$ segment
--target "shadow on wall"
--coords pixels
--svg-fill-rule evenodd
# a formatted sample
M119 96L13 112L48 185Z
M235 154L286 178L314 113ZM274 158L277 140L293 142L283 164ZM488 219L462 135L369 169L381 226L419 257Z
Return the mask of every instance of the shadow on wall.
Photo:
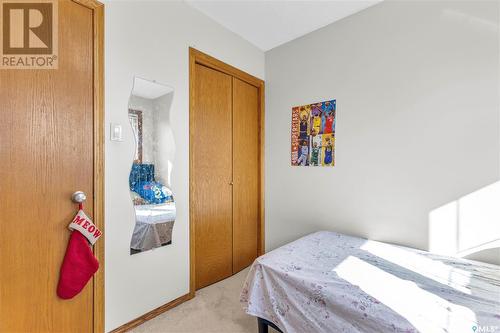
M429 213L429 251L441 254L460 257L487 262L500 265L500 182L496 182L435 209Z

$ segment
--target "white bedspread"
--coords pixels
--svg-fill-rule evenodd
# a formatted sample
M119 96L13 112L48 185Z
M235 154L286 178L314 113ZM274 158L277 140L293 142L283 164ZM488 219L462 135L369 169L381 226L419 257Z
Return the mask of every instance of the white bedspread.
M176 207L174 202L170 202L161 204L135 205L136 221L151 224L169 222L174 222L176 217Z
M176 208L174 202L168 202L168 203L149 205L134 205L136 214L136 222L132 236L130 248L134 250L145 251L170 243L172 239L172 232L174 223L176 216Z
M337 332L441 332L455 333L500 332L500 266L485 264L479 262L434 255L427 252L344 235L332 232L318 232L302 238L257 258L251 268L241 294L241 300L247 313L273 322L283 331L288 333Z

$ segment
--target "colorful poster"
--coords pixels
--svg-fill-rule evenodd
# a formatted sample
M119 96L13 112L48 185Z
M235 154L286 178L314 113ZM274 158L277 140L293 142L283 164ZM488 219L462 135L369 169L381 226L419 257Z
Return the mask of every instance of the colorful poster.
M298 159L299 135L299 122L300 124L299 107L294 107L296 108L292 108L292 120L291 131L292 135L291 148L291 155L292 165L296 165Z
M335 136L336 114L336 100L331 100L292 108L291 141L291 162L293 166L335 166Z

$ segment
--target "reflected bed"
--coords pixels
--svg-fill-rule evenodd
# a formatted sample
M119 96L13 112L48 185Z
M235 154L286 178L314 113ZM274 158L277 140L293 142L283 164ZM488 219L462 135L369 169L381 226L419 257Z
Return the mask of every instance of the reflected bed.
M282 332L472 332L474 327L500 326L500 266L492 265L469 260L441 256L418 250L344 235L332 232L317 232L272 251L256 259L251 268L241 294L241 301L247 313L275 324ZM265 331L262 319L259 323L259 330Z
M145 251L158 247L171 244L173 226L176 215L176 211L175 204L172 202L162 204L146 205L135 205L136 217L136 222L131 242L131 250L135 252L135 253Z
M176 215L176 209L174 199L171 191L164 185L160 182L156 180L154 164L144 164L134 163L129 178L131 198L134 204L136 222L132 236L130 246L130 253L134 254L171 244L172 240L172 231Z

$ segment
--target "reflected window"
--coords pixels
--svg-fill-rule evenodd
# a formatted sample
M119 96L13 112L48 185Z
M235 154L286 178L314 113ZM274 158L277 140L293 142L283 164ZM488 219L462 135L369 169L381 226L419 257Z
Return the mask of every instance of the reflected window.
M136 144L134 159L134 163L138 164L142 163L142 111L129 109L129 120L132 127Z
M173 89L169 86L135 77L133 90L130 97L128 115L136 143L134 158L129 178L130 195L135 209L135 225L130 246L130 253L135 254L171 244L173 228L176 216L176 210L174 196L170 187L170 176L172 168L175 148L170 123L170 109L173 96Z

